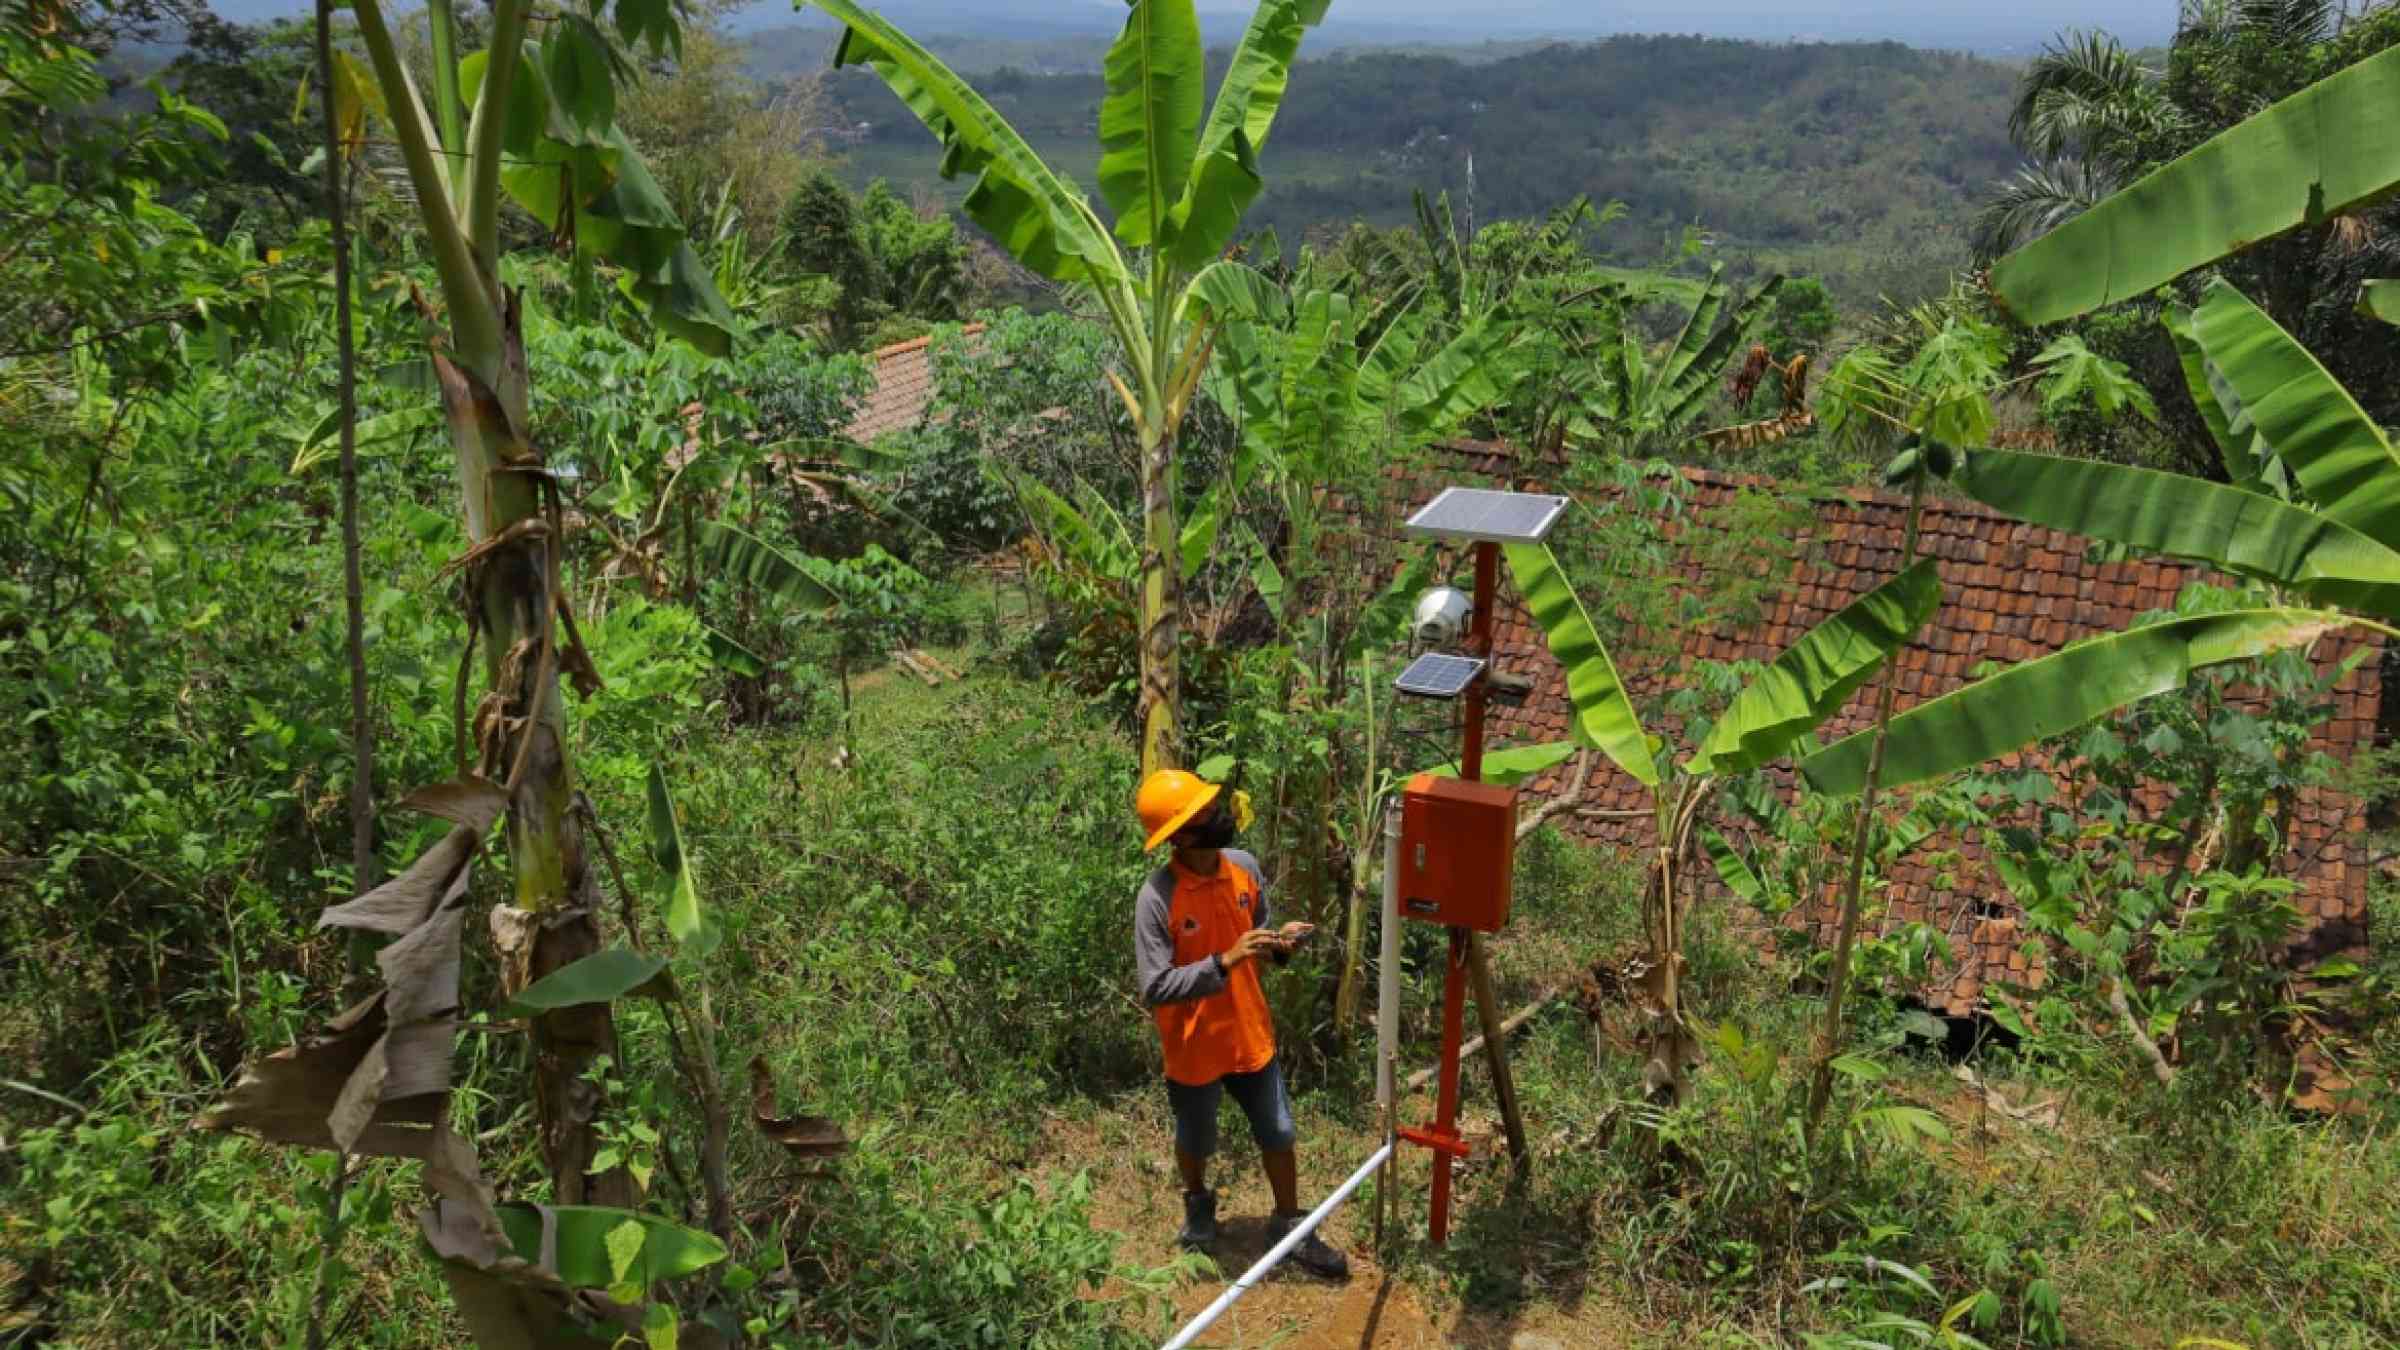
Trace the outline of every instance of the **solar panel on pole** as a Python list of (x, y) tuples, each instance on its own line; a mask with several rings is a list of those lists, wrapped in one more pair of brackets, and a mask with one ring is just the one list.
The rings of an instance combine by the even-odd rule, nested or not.
[(1404, 522), (1403, 533), (1411, 537), (1511, 544), (1535, 543), (1543, 539), (1556, 523), (1569, 499), (1563, 496), (1454, 487), (1448, 487)]
[(1427, 698), (1450, 699), (1461, 695), (1484, 670), (1486, 663), (1483, 659), (1428, 652), (1416, 658), (1394, 683), (1399, 692)]

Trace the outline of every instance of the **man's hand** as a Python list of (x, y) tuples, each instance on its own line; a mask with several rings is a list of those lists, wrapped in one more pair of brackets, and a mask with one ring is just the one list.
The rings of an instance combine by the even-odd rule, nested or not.
[(1242, 933), (1234, 944), (1219, 956), (1220, 963), (1229, 972), (1245, 961), (1263, 953), (1272, 953), (1285, 949), (1285, 940), (1276, 932), (1261, 928), (1255, 928)]
[(1287, 951), (1311, 936), (1316, 929), (1315, 925), (1306, 922), (1294, 921), (1284, 924), (1277, 933)]

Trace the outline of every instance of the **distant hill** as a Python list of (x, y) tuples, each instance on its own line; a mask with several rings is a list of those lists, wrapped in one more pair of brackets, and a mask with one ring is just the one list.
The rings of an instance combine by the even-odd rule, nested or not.
[[(1491, 60), (1407, 51), (1358, 51), (1302, 63), (1263, 159), (1268, 187), (1249, 219), (1290, 239), (1334, 232), (1354, 218), (1395, 225), (1411, 219), (1411, 190), (1447, 191), (1480, 222), (1540, 214), (1580, 193), (1627, 203), (1628, 216), (1603, 237), (1616, 261), (1652, 262), (1695, 224), (1736, 274), (1776, 268), (1820, 276), (1851, 304), (1934, 289), (1966, 258), (1967, 224), (1980, 197), (2017, 162), (2004, 134), (2013, 71), (1992, 61), (1883, 43), (1780, 44), (1655, 35), (1489, 51)], [(939, 182), (934, 141), (872, 75), (846, 70), (831, 79), (849, 175), (961, 198), (966, 185)], [(1050, 160), (1090, 187), (1100, 83), (1095, 60), (1058, 74), (1016, 64), (983, 74), (978, 84)], [(763, 73), (795, 68), (772, 58), (759, 61)]]

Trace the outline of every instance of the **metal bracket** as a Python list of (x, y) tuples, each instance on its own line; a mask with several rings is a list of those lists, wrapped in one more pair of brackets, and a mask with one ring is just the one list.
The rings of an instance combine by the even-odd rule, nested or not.
[(1438, 1126), (1426, 1127), (1402, 1126), (1396, 1130), (1397, 1136), (1441, 1154), (1463, 1158), (1472, 1155), (1474, 1145), (1454, 1130), (1445, 1130)]

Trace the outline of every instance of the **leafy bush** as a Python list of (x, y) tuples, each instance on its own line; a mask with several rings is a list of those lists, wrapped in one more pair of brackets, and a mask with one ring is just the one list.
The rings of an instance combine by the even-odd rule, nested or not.
[(1022, 518), (1008, 492), (993, 478), (982, 449), (945, 423), (896, 432), (883, 437), (877, 448), (893, 455), (898, 465), (887, 475), (894, 485), (893, 504), (909, 520), (936, 535), (947, 547), (983, 551), (1002, 545), (1022, 527)]
[[(856, 1345), (950, 1347), (1139, 1347), (1155, 1341), (1125, 1323), (1136, 1320), (1163, 1325), (1163, 1315), (1139, 1316), (1164, 1304), (1158, 1296), (1189, 1259), (1153, 1271), (1119, 1264), (1114, 1255), (1115, 1237), (1090, 1225), (1091, 1180), (1081, 1172), (1048, 1194), (1021, 1176), (984, 1201), (962, 1198), (928, 1159), (887, 1156), (871, 1142), (843, 1172), (843, 1199), (813, 1214), (806, 1226), (806, 1255), (796, 1268), (799, 1288), (774, 1294), (771, 1312), (752, 1324), (772, 1346)], [(1110, 1279), (1124, 1282), (1125, 1292), (1105, 1301), (1091, 1296)]]
[[(149, 1028), (91, 1078), (98, 1098), (89, 1113), (21, 1129), (0, 1157), (0, 1269), (16, 1276), (0, 1288), (0, 1336), (16, 1343), (174, 1348), (206, 1344), (300, 1344), (323, 1254), (320, 1241), (334, 1159), (275, 1152), (246, 1140), (197, 1135), (178, 1117), (195, 1079), (206, 1085), (206, 1065), (161, 1024)], [(381, 1161), (362, 1165), (344, 1190), (343, 1213), (356, 1230), (345, 1255), (323, 1273), (336, 1287), (327, 1323), (339, 1344), (395, 1348), (448, 1342), (437, 1273), (415, 1253), (413, 1235), (392, 1220), (401, 1166)]]

